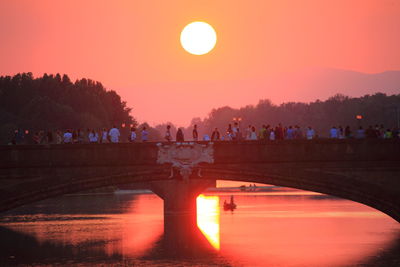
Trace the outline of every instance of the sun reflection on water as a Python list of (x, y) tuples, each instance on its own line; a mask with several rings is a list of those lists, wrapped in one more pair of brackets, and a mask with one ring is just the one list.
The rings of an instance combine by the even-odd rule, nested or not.
[(213, 247), (218, 250), (220, 249), (220, 228), (219, 221), (220, 217), (219, 204), (219, 196), (209, 196), (199, 195), (197, 198), (197, 225), (202, 232)]

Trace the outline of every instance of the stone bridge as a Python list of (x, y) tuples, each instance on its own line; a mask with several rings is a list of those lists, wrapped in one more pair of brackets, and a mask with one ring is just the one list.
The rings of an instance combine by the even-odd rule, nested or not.
[[(270, 184), (318, 192), (358, 202), (367, 205), (383, 212), (400, 222), (400, 140), (327, 140), (292, 140), (268, 142), (264, 143), (252, 141), (240, 142), (227, 142), (184, 144), (181, 150), (176, 144), (170, 144), (170, 148), (179, 149), (170, 155), (166, 155), (169, 148), (156, 143), (96, 144), (9, 146), (0, 146), (0, 213), (32, 202), (65, 194), (102, 187), (139, 182), (148, 182), (153, 191), (164, 199), (164, 213), (169, 210), (193, 209), (194, 201), (189, 201), (217, 179), (244, 181)], [(179, 157), (178, 164), (159, 157), (175, 157)], [(197, 160), (193, 165), (193, 156)], [(165, 153), (160, 153), (163, 148)]]

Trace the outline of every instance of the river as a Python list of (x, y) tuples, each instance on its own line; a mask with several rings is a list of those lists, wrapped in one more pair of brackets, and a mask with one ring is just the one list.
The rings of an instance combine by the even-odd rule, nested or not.
[[(163, 247), (163, 202), (156, 195), (147, 193), (133, 194), (88, 194), (64, 196), (39, 202), (2, 214), (0, 221), (0, 257), (2, 266), (28, 265), (33, 266), (89, 266), (93, 265), (112, 266), (279, 266), (319, 267), (324, 266), (400, 266), (400, 227), (398, 223), (386, 215), (358, 203), (309, 192), (293, 190), (286, 192), (207, 193), (198, 200), (198, 224), (209, 243), (212, 253), (196, 256), (179, 255), (181, 257), (171, 257)], [(238, 208), (233, 211), (223, 211), (223, 200), (228, 201), (233, 193)]]

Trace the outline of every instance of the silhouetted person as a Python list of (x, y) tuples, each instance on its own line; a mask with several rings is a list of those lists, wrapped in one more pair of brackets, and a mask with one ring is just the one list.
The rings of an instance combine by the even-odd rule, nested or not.
[(46, 135), (47, 142), (48, 144), (52, 144), (54, 140), (53, 139), (53, 134), (51, 130), (50, 130), (48, 131), (47, 132), (47, 137)]
[(375, 134), (377, 138), (380, 136), (380, 132), (379, 127), (376, 123), (375, 127), (374, 131), (375, 129)]
[(361, 139), (365, 138), (365, 132), (362, 126), (360, 126), (356, 133), (356, 137), (357, 139)]
[(62, 142), (62, 135), (60, 130), (57, 130), (55, 136), (55, 143), (57, 144), (61, 144)]
[(192, 133), (193, 139), (194, 141), (198, 141), (198, 136), (197, 125), (194, 125), (194, 127)]
[(184, 135), (182, 130), (180, 129), (182, 128), (179, 128), (176, 135), (176, 141), (179, 142), (184, 142)]
[(171, 130), (170, 132), (171, 126), (169, 125), (167, 125), (165, 134), (165, 138), (167, 142), (171, 142), (172, 141)]
[(275, 135), (275, 136), (277, 140), (283, 140), (284, 138), (284, 130), (280, 122), (276, 128)]
[[(267, 134), (267, 130), (265, 125), (262, 125), (262, 126), (259, 132), (259, 139), (262, 140), (266, 139)], [(247, 141), (248, 140), (251, 140), (252, 131), (252, 127), (250, 127), (250, 135), (247, 139), (247, 134), (246, 133), (246, 137)]]
[(352, 133), (349, 126), (346, 126), (345, 130), (345, 134), (344, 132), (346, 138), (351, 138), (351, 135)]
[(147, 127), (143, 127), (141, 134), (142, 142), (147, 142), (148, 140), (148, 132), (146, 128)]
[(33, 136), (32, 135), (32, 139), (34, 143), (35, 144), (40, 144), (40, 136), (38, 132), (35, 132)]
[(376, 131), (373, 129), (372, 125), (370, 125), (365, 132), (366, 137), (369, 138), (377, 138)]
[(228, 125), (227, 134), (228, 140), (233, 140), (233, 132), (232, 125), (230, 124)]
[(218, 128), (215, 128), (212, 134), (211, 139), (213, 141), (219, 141), (220, 139), (220, 132), (219, 134)]
[(24, 134), (22, 130), (20, 129), (19, 129), (15, 131), (15, 134), (13, 139), (16, 144), (21, 144), (23, 142), (24, 138)]
[(83, 143), (85, 139), (84, 134), (84, 130), (78, 129), (77, 136), (77, 142), (81, 144)]
[(237, 122), (236, 123), (235, 121), (234, 126), (232, 129), (232, 139), (235, 140), (239, 140), (239, 136), (240, 138), (239, 133), (240, 131), (239, 126)]

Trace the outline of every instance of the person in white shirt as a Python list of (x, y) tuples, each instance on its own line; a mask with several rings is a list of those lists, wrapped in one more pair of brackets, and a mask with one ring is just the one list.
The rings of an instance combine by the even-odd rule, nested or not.
[(89, 142), (92, 143), (97, 143), (98, 141), (98, 137), (99, 137), (97, 132), (93, 129), (94, 130), (91, 130), (88, 136)]
[(315, 133), (314, 129), (311, 129), (313, 128), (309, 126), (307, 130), (306, 135), (308, 140), (314, 139)]
[(135, 130), (136, 132), (136, 129), (132, 127), (131, 129), (130, 142), (135, 142), (137, 137)]
[(257, 135), (255, 127), (253, 125), (251, 133), (250, 140), (257, 140)]
[(338, 138), (338, 131), (336, 127), (334, 125), (330, 130), (330, 138)]
[(141, 134), (142, 142), (147, 142), (148, 140), (148, 130), (147, 132), (146, 127), (143, 127)]
[(250, 140), (251, 138), (252, 127), (250, 124), (246, 130), (246, 134), (245, 132), (246, 136), (246, 140)]
[(120, 133), (118, 129), (114, 126), (113, 127), (109, 132), (110, 139), (112, 143), (118, 143), (119, 141)]
[(274, 130), (271, 130), (269, 137), (270, 140), (273, 141), (275, 140), (275, 134)]
[(72, 143), (72, 137), (73, 137), (71, 132), (72, 131), (68, 130), (64, 133), (63, 138), (63, 142), (66, 143)]

